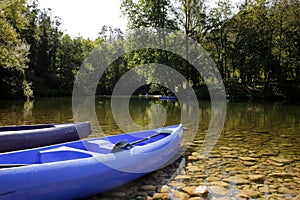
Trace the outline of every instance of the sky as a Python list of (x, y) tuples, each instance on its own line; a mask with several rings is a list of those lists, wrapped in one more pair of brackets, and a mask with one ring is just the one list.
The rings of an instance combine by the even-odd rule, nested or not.
[(121, 17), (120, 4), (121, 0), (39, 0), (39, 8), (51, 8), (52, 16), (60, 16), (62, 25), (61, 23), (60, 29), (72, 37), (81, 36), (85, 38), (96, 39), (103, 25), (108, 25), (114, 28), (120, 28), (124, 32), (126, 28), (127, 21), (125, 17)]
[[(61, 19), (61, 30), (73, 37), (81, 36), (92, 40), (96, 39), (103, 25), (107, 25), (113, 28), (119, 28), (125, 33), (127, 21), (125, 16), (121, 16), (120, 5), (121, 0), (39, 0), (39, 8), (51, 8), (52, 16), (59, 16)], [(211, 3), (217, 0), (207, 0)], [(232, 0), (232, 2), (237, 2), (242, 0)]]

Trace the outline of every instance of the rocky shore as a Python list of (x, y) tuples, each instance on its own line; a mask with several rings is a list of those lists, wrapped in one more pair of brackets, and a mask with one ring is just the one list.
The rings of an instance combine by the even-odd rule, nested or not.
[(267, 132), (259, 132), (255, 133), (245, 132), (241, 132), (233, 134), (224, 134), (211, 152), (207, 155), (200, 155), (200, 149), (204, 142), (204, 135), (200, 134), (192, 143), (188, 144), (189, 147), (185, 153), (178, 161), (167, 167), (156, 171), (138, 180), (121, 187), (93, 197), (90, 199), (127, 199), (166, 200), (170, 199), (179, 200), (239, 200), (252, 199), (263, 200), (267, 199), (282, 200), (300, 200), (300, 139), (295, 135), (279, 135), (275, 137)]

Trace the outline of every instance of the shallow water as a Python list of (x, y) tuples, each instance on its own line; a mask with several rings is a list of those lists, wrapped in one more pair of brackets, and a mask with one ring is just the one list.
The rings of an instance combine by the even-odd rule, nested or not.
[[(210, 123), (211, 109), (209, 102), (199, 101), (199, 126), (196, 135), (188, 132), (195, 124), (184, 124), (186, 128), (185, 136), (188, 142), (184, 144), (187, 150), (181, 159), (171, 167), (163, 169), (133, 183), (109, 192), (109, 194), (95, 196), (96, 199), (106, 198), (137, 199), (155, 198), (155, 194), (163, 194), (167, 192), (161, 190), (163, 185), (167, 186), (169, 198), (176, 198), (178, 192), (182, 193), (180, 199), (189, 198), (200, 195), (188, 192), (186, 188), (205, 186), (209, 192), (205, 197), (197, 197), (204, 199), (291, 199), (300, 193), (300, 105), (286, 105), (282, 103), (228, 103), (226, 118), (222, 133), (208, 155), (200, 155), (201, 147), (205, 141), (205, 137)], [(81, 119), (91, 120), (93, 132), (90, 137), (99, 137), (105, 135), (122, 133), (124, 129), (130, 129), (132, 122), (142, 128), (155, 128), (155, 126), (176, 124), (181, 122), (181, 112), (195, 112), (186, 104), (177, 102), (163, 101), (155, 99), (131, 98), (130, 103), (125, 109), (129, 110), (130, 116), (126, 115), (123, 107), (116, 107), (114, 115), (111, 108), (111, 99), (107, 97), (96, 97), (95, 104), (97, 119), (91, 119), (89, 114), (82, 113)], [(70, 98), (42, 98), (31, 102), (13, 101), (0, 101), (0, 125), (13, 125), (47, 123), (62, 123), (74, 121), (72, 109), (72, 102)], [(260, 178), (255, 179), (254, 175), (259, 175)], [(245, 183), (239, 183), (242, 179)]]

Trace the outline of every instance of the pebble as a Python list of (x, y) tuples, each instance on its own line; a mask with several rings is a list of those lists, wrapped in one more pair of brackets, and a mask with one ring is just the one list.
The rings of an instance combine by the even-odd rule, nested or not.
[(153, 200), (169, 200), (169, 193), (154, 193), (153, 198)]
[(236, 176), (235, 177), (231, 177), (224, 179), (224, 181), (229, 182), (229, 183), (238, 185), (247, 184), (249, 183), (249, 181), (243, 178)]
[(170, 190), (169, 186), (165, 185), (164, 184), (160, 190), (161, 193), (168, 193)]
[(248, 177), (250, 181), (259, 182), (263, 182), (265, 178), (265, 175), (258, 174), (260, 175), (248, 175)]
[[(187, 150), (184, 156), (179, 160), (170, 166), (159, 170), (124, 187), (109, 192), (105, 194), (100, 194), (90, 199), (129, 199), (136, 200), (138, 199), (149, 200), (238, 200), (253, 199), (258, 200), (270, 199), (283, 200), (300, 200), (300, 150), (297, 145), (289, 146), (289, 148), (283, 148), (278, 145), (281, 141), (277, 138), (269, 138), (269, 134), (265, 134), (254, 137), (250, 137), (247, 131), (244, 130), (237, 134), (222, 136), (212, 151), (207, 155), (200, 155), (199, 150), (204, 141), (200, 136), (192, 144)], [(181, 161), (184, 164), (180, 165)]]
[(288, 194), (294, 196), (298, 195), (297, 194), (297, 191), (295, 190), (290, 189), (285, 187), (279, 187), (278, 190), (279, 193)]
[(175, 200), (188, 200), (189, 199), (189, 195), (183, 192), (176, 190), (174, 190), (172, 191), (173, 197), (172, 199)]
[(243, 189), (238, 195), (238, 197), (244, 198), (248, 198), (246, 199), (251, 198), (257, 197), (261, 194), (257, 191), (252, 190), (254, 189)]
[(278, 163), (282, 163), (285, 164), (290, 163), (293, 161), (291, 160), (280, 157), (270, 157), (269, 159)]
[(186, 185), (186, 184), (181, 182), (173, 181), (168, 184), (170, 187), (171, 187), (180, 189), (187, 186)]
[(292, 199), (295, 200), (300, 200), (300, 194), (294, 198)]
[(152, 185), (142, 185), (140, 188), (141, 190), (146, 191), (155, 191), (156, 190), (156, 186)]
[(203, 197), (207, 196), (208, 192), (208, 187), (206, 186), (200, 186), (196, 187), (195, 186), (191, 187), (186, 187), (182, 189), (185, 193), (189, 194), (189, 196), (194, 197)]
[(231, 195), (230, 191), (224, 187), (220, 186), (209, 186), (208, 189), (209, 193), (212, 194), (219, 196), (226, 196)]
[(246, 161), (257, 162), (257, 159), (252, 157), (239, 157), (239, 159), (243, 160), (241, 161)]
[(189, 175), (179, 175), (175, 177), (174, 180), (186, 180), (187, 181), (191, 179), (191, 176)]

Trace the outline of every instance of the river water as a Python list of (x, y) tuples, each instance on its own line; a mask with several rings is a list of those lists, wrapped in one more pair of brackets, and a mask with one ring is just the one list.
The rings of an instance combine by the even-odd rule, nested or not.
[[(228, 103), (226, 119), (222, 133), (208, 155), (203, 156), (199, 153), (202, 146), (210, 123), (211, 109), (210, 103), (205, 101), (199, 101), (199, 125), (197, 133), (189, 141), (184, 144), (187, 148), (182, 157), (170, 167), (160, 170), (121, 188), (93, 197), (93, 199), (217, 199), (293, 199), (300, 193), (300, 106), (281, 103)], [(118, 134), (124, 131), (116, 124), (121, 123), (130, 125), (130, 120), (140, 126), (152, 128), (151, 121), (157, 124), (163, 123), (167, 125), (180, 123), (182, 109), (186, 109), (179, 102), (163, 101), (155, 99), (131, 98), (128, 108), (130, 115), (130, 119), (121, 110), (117, 110), (113, 116), (110, 97), (96, 97), (95, 102), (95, 107), (97, 118), (92, 120), (92, 127), (93, 131), (91, 137), (99, 137), (105, 135)], [(0, 101), (0, 125), (13, 125), (47, 123), (62, 123), (74, 121), (71, 98), (41, 98), (30, 102), (16, 101)], [(186, 124), (187, 132), (191, 124)], [(118, 123), (114, 119), (119, 118)], [(154, 111), (159, 110), (158, 114)]]

